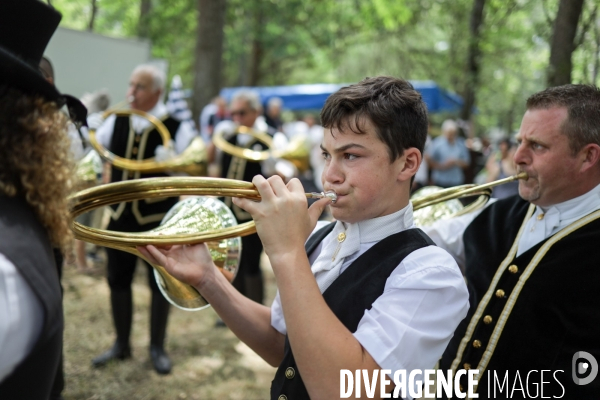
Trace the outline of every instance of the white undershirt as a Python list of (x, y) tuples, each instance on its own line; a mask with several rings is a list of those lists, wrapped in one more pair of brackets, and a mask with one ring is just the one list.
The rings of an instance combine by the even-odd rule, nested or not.
[[(191, 141), (198, 134), (189, 121), (181, 121), (178, 129), (174, 136), (175, 138), (175, 152), (179, 154), (184, 151)], [(113, 133), (116, 116), (113, 114), (107, 118), (101, 126), (96, 130), (96, 138), (99, 143), (106, 148), (109, 148)], [(146, 129), (152, 125), (148, 120), (137, 115), (132, 115), (130, 118), (132, 128), (136, 134), (140, 134)], [(158, 102), (152, 110), (146, 112), (160, 119), (166, 116), (168, 111), (164, 103)]]
[(41, 331), (44, 318), (44, 313), (41, 303), (35, 295), (25, 280), (17, 270), (13, 263), (0, 252), (0, 382), (12, 372), (15, 368), (29, 353), (37, 341)]
[[(534, 213), (527, 223), (518, 244), (517, 257), (537, 244), (546, 239), (577, 220), (595, 211), (600, 209), (600, 184), (594, 188), (580, 196), (544, 209), (537, 205)], [(462, 269), (465, 265), (465, 252), (463, 235), (465, 230), (472, 221), (482, 210), (459, 217), (438, 221), (430, 226), (420, 228), (428, 234), (435, 243), (446, 250), (454, 257)], [(492, 198), (486, 207), (496, 201)], [(544, 218), (538, 219), (539, 214), (544, 214)], [(522, 221), (513, 222), (520, 225)]]
[[(383, 293), (363, 315), (354, 336), (369, 353), (381, 368), (393, 371), (401, 369), (412, 370), (433, 368), (445, 349), (460, 321), (466, 316), (468, 308), (468, 293), (464, 280), (456, 263), (448, 253), (435, 246), (429, 246), (415, 251), (408, 255), (391, 274), (386, 282)], [(322, 251), (329, 252), (331, 248), (337, 248), (337, 235), (344, 230), (344, 224), (338, 221), (332, 232), (318, 246), (309, 259), (320, 288), (322, 280), (329, 281), (328, 276), (322, 279), (321, 275), (334, 274), (336, 278), (361, 255), (385, 237), (407, 229), (415, 228), (412, 215), (412, 204), (390, 215), (352, 224), (346, 224), (346, 237), (331, 268), (315, 272), (315, 267), (320, 270), (324, 267), (315, 264)], [(271, 325), (284, 335), (287, 331), (278, 292), (271, 308)], [(332, 259), (328, 253), (325, 258)]]

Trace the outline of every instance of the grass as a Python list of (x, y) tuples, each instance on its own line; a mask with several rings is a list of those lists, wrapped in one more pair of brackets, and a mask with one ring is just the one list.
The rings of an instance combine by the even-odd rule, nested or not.
[[(109, 291), (105, 277), (104, 266), (101, 261), (89, 274), (80, 274), (73, 266), (66, 266), (63, 274), (65, 327), (64, 338), (64, 365), (66, 385), (63, 394), (65, 400), (113, 400), (230, 399), (265, 399), (269, 397), (269, 389), (275, 370), (239, 341), (228, 328), (214, 328), (218, 315), (210, 308), (196, 312), (183, 311), (172, 307), (167, 334), (166, 348), (173, 362), (173, 370), (170, 375), (163, 376), (156, 373), (151, 366), (148, 352), (150, 291), (147, 285), (145, 268), (137, 268), (133, 286), (134, 302), (134, 316), (131, 340), (133, 357), (125, 361), (113, 363), (101, 369), (92, 368), (91, 359), (108, 349), (114, 343), (114, 334), (109, 305)], [(263, 267), (267, 289), (266, 304), (270, 304), (275, 294), (275, 286), (272, 270)], [(268, 260), (264, 259), (263, 265), (268, 265)]]

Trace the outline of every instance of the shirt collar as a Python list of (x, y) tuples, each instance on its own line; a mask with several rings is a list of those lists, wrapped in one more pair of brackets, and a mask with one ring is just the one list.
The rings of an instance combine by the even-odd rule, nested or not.
[(156, 105), (150, 110), (149, 109), (148, 114), (150, 114), (160, 119), (161, 118), (165, 115), (167, 114), (167, 109), (165, 105), (162, 101), (158, 101)]
[(557, 224), (560, 224), (564, 221), (572, 222), (600, 208), (600, 185), (597, 185), (595, 188), (580, 196), (552, 206), (545, 210), (537, 205), (534, 215), (544, 213), (547, 215), (558, 215), (558, 219)]
[(414, 227), (413, 214), (413, 207), (410, 201), (407, 206), (402, 209), (391, 214), (354, 223), (345, 223), (338, 221), (332, 232), (336, 237), (339, 233), (346, 232), (347, 239), (355, 239), (360, 243), (366, 243), (379, 241), (386, 237), (404, 230)]

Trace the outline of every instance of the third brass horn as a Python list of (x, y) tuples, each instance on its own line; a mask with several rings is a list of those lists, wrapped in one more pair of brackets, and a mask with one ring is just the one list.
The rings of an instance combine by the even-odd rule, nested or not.
[[(168, 172), (181, 172), (193, 176), (203, 176), (207, 175), (207, 167), (208, 157), (206, 147), (202, 138), (198, 136), (193, 139), (185, 150), (174, 158), (163, 161), (158, 161), (154, 158), (133, 160), (117, 156), (104, 147), (97, 141), (95, 129), (90, 129), (89, 134), (89, 139), (92, 146), (104, 160), (110, 163), (117, 168), (125, 170), (143, 173)], [(167, 148), (171, 146), (171, 137), (168, 130), (161, 120), (152, 115), (139, 110), (131, 109), (113, 109), (106, 111), (103, 115), (104, 120), (111, 115), (122, 116), (128, 116), (137, 115), (149, 121), (156, 128), (162, 139), (163, 145)]]

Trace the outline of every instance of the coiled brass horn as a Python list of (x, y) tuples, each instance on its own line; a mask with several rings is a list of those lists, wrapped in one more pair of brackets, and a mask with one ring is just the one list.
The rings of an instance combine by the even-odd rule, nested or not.
[[(231, 211), (225, 204), (214, 198), (190, 198), (176, 204), (167, 214), (159, 227), (150, 231), (137, 233), (126, 233), (97, 229), (85, 226), (75, 221), (75, 217), (100, 207), (127, 201), (183, 195), (192, 195), (242, 197), (257, 200), (261, 199), (253, 183), (224, 179), (196, 177), (170, 177), (168, 178), (148, 178), (107, 184), (83, 190), (70, 197), (69, 201), (72, 218), (71, 226), (75, 237), (80, 240), (128, 252), (144, 258), (135, 247), (150, 244), (161, 246), (206, 242), (216, 264), (229, 281), (233, 280), (237, 271), (237, 259), (241, 242), (240, 237), (255, 233), (256, 229), (253, 221), (238, 225)], [(163, 267), (150, 263), (154, 268), (155, 275), (159, 287), (169, 302), (182, 309), (189, 310), (198, 310), (208, 306), (206, 300), (191, 286), (178, 281), (166, 272)], [(335, 197), (330, 193), (308, 193), (306, 197)]]
[[(525, 180), (529, 179), (527, 173), (521, 172), (519, 174), (484, 184), (469, 184), (443, 189), (436, 187), (425, 187), (416, 192), (411, 198), (414, 211), (414, 220), (416, 225), (421, 226), (429, 225), (439, 219), (455, 217), (469, 213), (479, 209), (485, 205), (490, 198), (493, 187), (521, 179)], [(476, 200), (463, 207), (458, 199), (473, 196), (479, 196)]]
[[(193, 176), (203, 176), (207, 175), (207, 165), (208, 157), (206, 147), (201, 137), (195, 137), (188, 146), (182, 153), (171, 159), (163, 161), (158, 161), (154, 158), (150, 158), (141, 160), (132, 160), (117, 156), (105, 148), (96, 140), (96, 129), (89, 129), (89, 142), (102, 158), (117, 168), (125, 170), (144, 173), (167, 172), (181, 172)], [(136, 109), (113, 109), (106, 111), (103, 115), (104, 120), (113, 114), (120, 116), (126, 116), (137, 115), (148, 120), (156, 128), (162, 139), (164, 148), (170, 148), (171, 144), (171, 137), (168, 130), (161, 120), (152, 115)]]
[(288, 160), (293, 163), (300, 172), (304, 172), (310, 168), (310, 142), (308, 136), (304, 135), (295, 135), (284, 149), (273, 149), (273, 138), (269, 135), (244, 126), (238, 126), (233, 134), (247, 134), (266, 145), (269, 149), (262, 151), (257, 151), (250, 149), (236, 146), (228, 142), (224, 137), (224, 131), (219, 129), (214, 131), (212, 140), (215, 146), (221, 150), (235, 157), (241, 158), (252, 161), (263, 161), (271, 158)]
[[(208, 200), (220, 203), (222, 207), (210, 206), (217, 211), (207, 212), (197, 207), (196, 198), (189, 199), (174, 206), (158, 229), (137, 233), (126, 233), (96, 229), (82, 225), (73, 219), (79, 215), (97, 208), (117, 203), (143, 199), (191, 195), (229, 197), (237, 197), (260, 200), (260, 196), (255, 186), (250, 182), (225, 179), (201, 177), (160, 177), (118, 182), (85, 189), (70, 197), (70, 211), (73, 218), (71, 227), (77, 239), (129, 252), (143, 258), (135, 247), (150, 244), (160, 246), (193, 244), (207, 241), (217, 265), (228, 279), (232, 281), (237, 270), (235, 259), (238, 246), (235, 242), (222, 242), (257, 232), (253, 221), (237, 225), (230, 210), (221, 202), (215, 199)], [(475, 202), (477, 207), (481, 207), (490, 195), (492, 187), (518, 179), (527, 179), (527, 173), (520, 174), (483, 185), (466, 185), (447, 189), (412, 200), (414, 210), (418, 210), (450, 200), (468, 196), (478, 195), (485, 200)], [(171, 303), (183, 309), (192, 310), (205, 308), (208, 304), (194, 288), (175, 279), (160, 266), (151, 264), (154, 268), (156, 277), (162, 292)], [(306, 196), (311, 198), (330, 197), (335, 200), (335, 193), (307, 193)], [(473, 211), (475, 207), (462, 209), (462, 213)]]

